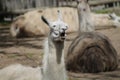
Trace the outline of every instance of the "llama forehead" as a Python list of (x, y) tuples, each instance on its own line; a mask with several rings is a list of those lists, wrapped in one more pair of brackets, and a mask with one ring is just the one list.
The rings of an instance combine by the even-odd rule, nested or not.
[(68, 25), (62, 21), (56, 21), (52, 23), (51, 26), (55, 26), (59, 28), (64, 28), (65, 26), (65, 29)]
[(77, 1), (78, 5), (78, 8), (82, 9), (88, 7), (88, 2), (84, 0), (79, 0)]
[(88, 5), (88, 0), (78, 0), (77, 2), (80, 6), (84, 6)]

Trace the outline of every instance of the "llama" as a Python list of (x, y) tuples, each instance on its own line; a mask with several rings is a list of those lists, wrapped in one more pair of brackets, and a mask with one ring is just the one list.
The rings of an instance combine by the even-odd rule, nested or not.
[[(91, 13), (90, 8), (88, 4), (85, 3), (89, 1), (87, 0), (83, 1), (85, 0), (77, 0), (78, 6), (77, 5), (78, 12), (79, 18), (78, 16), (79, 20), (79, 24), (80, 28), (79, 26), (79, 32), (91, 32), (95, 30), (94, 24), (91, 22), (93, 21)], [(82, 24), (81, 25), (81, 23), (82, 23)]]
[[(22, 35), (27, 36), (26, 32), (25, 32), (23, 24), (24, 26), (25, 24), (25, 17), (23, 16), (18, 16), (20, 17), (16, 17), (11, 25), (10, 30), (10, 34), (13, 38), (14, 37), (18, 38), (24, 36)], [(20, 24), (17, 24), (18, 23)]]
[(66, 69), (65, 71), (64, 56), (64, 43), (66, 35), (67, 25), (67, 24), (62, 21), (62, 17), (59, 11), (58, 12), (59, 16), (57, 21), (53, 22), (49, 22), (47, 19), (42, 16), (41, 19), (49, 26), (50, 30), (50, 32), (47, 39), (45, 41), (45, 45), (43, 46), (45, 46), (44, 50), (45, 48), (45, 53), (43, 59), (43, 65), (44, 66), (35, 68), (29, 67), (27, 67), (20, 64), (12, 65), (2, 69), (1, 71), (0, 69), (0, 80), (67, 80)]
[[(77, 31), (77, 28), (76, 27), (78, 27), (77, 10), (73, 8), (63, 7), (57, 7), (55, 8), (51, 8), (41, 9), (33, 10), (26, 12), (26, 13), (19, 16), (14, 19), (10, 27), (10, 31), (11, 37), (15, 37), (19, 38), (26, 37), (44, 36), (48, 36), (45, 34), (48, 34), (49, 30), (49, 28), (44, 24), (42, 20), (39, 19), (39, 15), (40, 16), (44, 14), (44, 16), (47, 16), (45, 17), (52, 19), (50, 20), (55, 20), (56, 18), (56, 16), (53, 16), (53, 12), (57, 11), (59, 8), (60, 12), (61, 10), (63, 15), (61, 16), (65, 17), (63, 19), (66, 23), (70, 25), (69, 28), (66, 33), (69, 33)], [(74, 27), (71, 26), (75, 25), (75, 27)], [(56, 14), (55, 12), (54, 14)]]
[[(116, 69), (118, 65), (118, 60), (117, 53), (113, 46), (112, 45), (110, 40), (104, 35), (100, 33), (94, 32), (93, 26), (90, 25), (94, 22), (88, 20), (91, 20), (90, 17), (86, 17), (90, 14), (86, 12), (88, 11), (86, 10), (90, 11), (89, 9), (88, 0), (78, 0), (78, 9), (80, 13), (80, 29), (82, 33), (78, 32), (79, 33), (75, 39), (73, 41), (69, 47), (67, 54), (66, 65), (68, 71), (74, 72), (78, 72), (93, 73), (108, 71), (111, 71)], [(87, 23), (90, 22), (92, 23)], [(88, 9), (86, 9), (87, 7)], [(81, 16), (82, 15), (84, 16)]]
[(62, 17), (60, 13), (60, 11), (58, 11), (59, 15), (57, 16), (59, 16), (58, 20), (59, 21), (51, 22), (47, 20), (43, 17), (42, 16), (42, 20), (50, 27), (50, 33), (48, 37), (48, 38), (45, 43), (45, 52), (46, 54), (44, 55), (43, 66), (43, 80), (67, 80), (66, 72), (65, 70), (64, 55), (64, 45), (65, 35), (66, 37), (65, 31), (66, 31), (68, 27), (67, 24), (62, 21)]

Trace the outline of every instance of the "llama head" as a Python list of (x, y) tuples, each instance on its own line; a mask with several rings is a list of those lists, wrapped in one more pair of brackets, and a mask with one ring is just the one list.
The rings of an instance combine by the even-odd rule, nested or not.
[(88, 8), (89, 10), (88, 0), (77, 0), (78, 8), (81, 12), (86, 12), (87, 10)]
[(58, 41), (64, 41), (65, 40), (66, 32), (67, 28), (68, 30), (68, 25), (62, 21), (62, 16), (59, 10), (58, 11), (58, 20), (57, 21), (51, 22), (48, 20), (43, 16), (41, 16), (41, 18), (43, 21), (44, 22), (49, 26), (50, 30), (50, 37), (53, 39), (51, 40)]
[(109, 13), (110, 18), (114, 20), (117, 18), (117, 15), (114, 13), (110, 14)]
[(109, 15), (112, 20), (113, 20), (114, 24), (116, 27), (120, 27), (120, 17), (118, 16), (114, 13), (110, 14)]

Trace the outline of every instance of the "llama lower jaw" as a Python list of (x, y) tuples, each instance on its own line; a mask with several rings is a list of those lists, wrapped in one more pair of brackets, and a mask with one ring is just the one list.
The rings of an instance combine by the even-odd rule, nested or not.
[(66, 38), (65, 36), (62, 36), (61, 39), (62, 40), (64, 41)]
[(59, 42), (65, 41), (66, 37), (67, 36), (61, 36), (56, 38), (55, 37), (54, 41)]
[(66, 33), (64, 31), (62, 34), (61, 32), (61, 36), (60, 38), (63, 42), (66, 38)]
[(65, 41), (66, 38), (64, 37), (60, 37), (55, 39), (54, 40), (54, 41), (59, 42)]

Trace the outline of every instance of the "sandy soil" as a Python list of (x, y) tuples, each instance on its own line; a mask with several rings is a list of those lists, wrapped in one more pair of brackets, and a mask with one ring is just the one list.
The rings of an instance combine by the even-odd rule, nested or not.
[[(10, 37), (9, 30), (9, 26), (5, 27), (6, 26), (0, 26), (0, 68), (2, 68), (9, 65), (13, 64), (18, 63), (25, 65), (28, 65), (34, 67), (39, 66), (41, 65), (42, 57), (44, 53), (43, 52), (43, 45), (45, 37), (41, 37), (27, 38), (17, 39)], [(112, 72), (105, 72), (94, 74), (81, 73), (77, 74), (73, 73), (68, 73), (70, 77), (70, 80), (120, 80), (120, 60), (119, 62), (119, 66), (117, 70)], [(112, 42), (112, 43), (117, 51), (118, 52), (119, 60), (120, 58), (120, 29), (118, 28), (111, 28), (113, 29), (98, 30), (98, 32), (100, 32), (104, 34), (110, 38)], [(68, 47), (76, 35), (76, 33), (71, 33), (73, 34), (69, 34), (67, 37), (65, 45), (66, 45), (65, 48), (65, 52), (67, 52)]]

